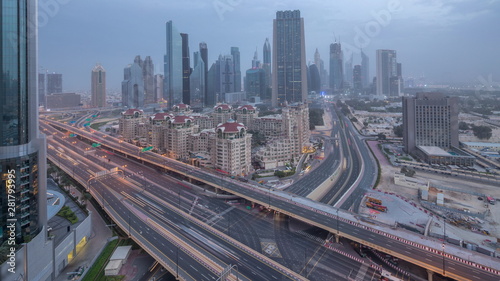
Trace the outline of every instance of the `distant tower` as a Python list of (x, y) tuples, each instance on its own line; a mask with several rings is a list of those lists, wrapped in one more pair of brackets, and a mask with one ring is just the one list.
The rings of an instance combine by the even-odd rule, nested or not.
[(233, 56), (234, 70), (234, 92), (239, 92), (242, 90), (241, 85), (241, 75), (240, 56), (240, 52), (238, 47), (231, 47), (231, 55)]
[(191, 73), (190, 62), (189, 45), (188, 34), (182, 33), (181, 32), (182, 44), (182, 100), (184, 104), (190, 104), (190, 77)]
[(363, 89), (362, 82), (362, 66), (360, 65), (355, 65), (353, 71), (353, 88), (354, 90), (359, 91), (362, 89)]
[(91, 73), (91, 107), (106, 107), (106, 72), (104, 68), (100, 64), (96, 64)]
[(362, 87), (364, 88), (368, 88), (370, 84), (369, 67), (369, 59), (367, 55), (361, 49), (361, 71)]
[(339, 92), (343, 87), (343, 79), (344, 81), (343, 72), (343, 59), (341, 47), (340, 43), (336, 42), (330, 45), (330, 87), (333, 92)]
[(377, 59), (376, 63), (377, 69), (377, 83), (376, 87), (377, 91), (377, 95), (382, 96), (400, 96), (399, 80), (397, 74), (397, 65), (396, 50), (377, 50)]
[(266, 64), (271, 64), (271, 57), (272, 53), (271, 52), (271, 47), (268, 38), (266, 38), (263, 48), (263, 63)]
[(314, 91), (318, 94), (321, 88), (321, 82), (320, 73), (318, 68), (316, 64), (312, 64), (309, 66), (310, 84), (308, 83), (310, 91)]
[(304, 20), (300, 16), (300, 10), (292, 11), (277, 11), (276, 17), (273, 21), (273, 43), (272, 104), (274, 106), (282, 105), (286, 102), (290, 103), (299, 102), (305, 102), (307, 98), (307, 68), (305, 58), (305, 49)]
[(46, 73), (47, 85), (46, 83), (47, 89), (46, 95), (47, 93), (47, 95), (55, 93), (61, 93), (63, 92), (62, 81), (62, 74), (52, 73), (48, 73), (47, 75)]
[(173, 24), (171, 20), (166, 23), (166, 53), (164, 57), (164, 91), (163, 98), (167, 100), (169, 109), (176, 104), (181, 103), (183, 91), (183, 82), (182, 45), (182, 37)]
[(144, 83), (145, 99), (144, 103), (147, 104), (151, 104), (156, 102), (157, 100), (155, 90), (154, 66), (154, 65), (150, 56), (146, 56), (146, 58), (144, 59), (142, 67), (144, 79)]
[(194, 62), (194, 66), (193, 71), (190, 76), (190, 104), (192, 108), (199, 108), (199, 109), (203, 108), (203, 104), (205, 88), (206, 84), (205, 77), (205, 64), (201, 57), (200, 52), (194, 52), (193, 57)]
[(321, 88), (327, 88), (328, 86), (328, 74), (326, 70), (325, 71), (324, 61), (321, 59), (320, 54), (317, 48), (316, 49), (314, 56), (314, 63), (318, 68), (320, 74)]
[(199, 45), (199, 49), (201, 57), (204, 63), (204, 75), (205, 87), (203, 95), (203, 105), (206, 106), (208, 105), (207, 102), (209, 100), (208, 93), (208, 82), (207, 84), (208, 78), (208, 48), (206, 43), (202, 41)]
[(252, 68), (260, 68), (261, 66), (261, 64), (259, 60), (258, 59), (258, 54), (256, 49), (254, 55), (252, 62)]
[(268, 38), (266, 38), (263, 48), (263, 61), (262, 68), (264, 71), (264, 85), (265, 93), (261, 96), (261, 100), (262, 99), (270, 100), (271, 98), (272, 75), (271, 68), (271, 47)]
[(344, 82), (348, 85), (343, 85), (347, 87), (352, 87), (353, 83), (353, 54), (351, 54), (350, 58), (346, 60), (345, 64), (344, 75)]
[(219, 95), (218, 100), (219, 102), (224, 100), (224, 95), (222, 94), (236, 92), (236, 84), (237, 78), (236, 80), (234, 68), (235, 64), (233, 61), (233, 56), (229, 55), (224, 56), (220, 55), (218, 61), (217, 61), (219, 73), (218, 80), (220, 92), (219, 90)]
[(127, 66), (124, 70), (124, 79), (122, 83), (122, 101), (123, 105), (130, 108), (134, 108), (143, 107), (144, 103), (144, 82), (142, 69), (137, 61), (132, 64)]

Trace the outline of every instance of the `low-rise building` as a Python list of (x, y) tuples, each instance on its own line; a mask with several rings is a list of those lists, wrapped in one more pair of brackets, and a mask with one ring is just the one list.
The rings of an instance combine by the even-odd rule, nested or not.
[(271, 115), (253, 118), (253, 130), (258, 132), (266, 137), (267, 141), (275, 138), (279, 138), (283, 136), (283, 120), (281, 115), (277, 114), (275, 115)]
[(273, 169), (286, 164), (292, 161), (293, 156), (290, 152), (293, 148), (292, 142), (288, 139), (277, 139), (260, 148), (254, 155), (254, 160), (258, 163), (261, 168), (266, 169)]

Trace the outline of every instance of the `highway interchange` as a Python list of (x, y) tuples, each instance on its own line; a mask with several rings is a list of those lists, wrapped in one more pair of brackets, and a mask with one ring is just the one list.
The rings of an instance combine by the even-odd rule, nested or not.
[[(193, 230), (194, 224), (161, 206), (166, 202), (156, 202), (160, 198), (186, 212), (190, 212), (194, 202), (197, 202), (191, 215), (203, 221), (213, 223), (213, 227), (222, 231), (253, 249), (261, 251), (260, 237), (277, 240), (277, 245), (283, 253), (279, 261), (312, 280), (343, 280), (351, 273), (353, 277), (362, 265), (344, 256), (326, 249), (320, 243), (299, 237), (283, 227), (278, 227), (267, 220), (256, 217), (230, 206), (222, 201), (200, 198), (186, 190), (179, 189), (179, 182), (150, 169), (144, 169), (140, 174), (128, 171), (139, 170), (141, 166), (125, 159), (114, 157), (112, 164), (118, 164), (125, 172), (125, 179), (114, 176), (101, 177), (97, 180), (91, 180), (89, 186), (96, 190), (97, 200), (104, 205), (107, 212), (115, 213), (117, 217), (123, 219), (126, 232), (130, 221), (132, 238), (139, 240), (159, 256), (165, 253), (173, 261), (177, 252), (177, 247), (167, 241), (148, 245), (148, 241), (162, 241), (162, 236), (151, 230), (152, 227), (139, 218), (137, 214), (128, 210), (140, 209), (173, 232), (177, 232), (200, 247), (208, 240), (212, 241), (212, 247), (207, 248), (216, 259), (224, 260), (229, 264), (237, 264), (239, 272), (252, 280), (286, 280), (290, 279), (255, 259), (246, 255), (236, 248), (214, 245), (225, 245), (223, 241), (199, 229)], [(77, 160), (80, 148), (70, 151), (74, 144), (57, 137), (52, 137), (50, 143), (54, 149), (49, 149), (49, 154), (55, 153), (57, 161), (68, 162), (68, 167), (76, 167), (69, 173), (77, 176), (81, 174), (83, 178), (92, 176), (87, 170), (99, 163), (98, 171), (110, 165), (104, 156), (110, 156), (100, 151), (92, 152)], [(197, 262), (179, 250), (179, 259), (181, 267), (192, 275), (192, 280), (213, 280), (214, 275), (208, 269), (200, 270)], [(371, 267), (362, 273), (362, 280), (374, 280), (379, 276)], [(230, 209), (224, 216), (218, 219), (218, 213)], [(64, 155), (60, 155), (60, 146), (64, 151)], [(287, 249), (301, 249), (301, 251), (291, 251)], [(274, 228), (279, 235), (274, 235)], [(135, 199), (124, 199), (130, 196)], [(73, 165), (77, 162), (85, 164)], [(61, 140), (56, 145), (55, 140)]]
[[(117, 143), (108, 142), (104, 137), (94, 133), (90, 138), (98, 139), (105, 147), (113, 148), (115, 152), (122, 151), (131, 156), (137, 151), (137, 156), (132, 157), (144, 162), (155, 162), (162, 166), (172, 169), (185, 175), (189, 174), (190, 176), (203, 182), (214, 183), (223, 189), (230, 190), (234, 193), (261, 203), (270, 205), (275, 209), (328, 230), (333, 233), (340, 230), (342, 236), (352, 237), (375, 247), (380, 244), (386, 249), (407, 258), (411, 256), (421, 263), (439, 271), (443, 260), (443, 255), (439, 252), (435, 252), (392, 238), (385, 233), (380, 234), (368, 229), (357, 226), (343, 220), (339, 220), (328, 214), (323, 214), (315, 210), (299, 204), (290, 204), (289, 198), (285, 201), (283, 197), (277, 196), (269, 191), (268, 193), (252, 188), (240, 183), (189, 167), (150, 153), (143, 153), (127, 144), (121, 143), (117, 149)], [(498, 275), (479, 269), (475, 265), (470, 266), (454, 259), (445, 257), (447, 268), (452, 276), (461, 276), (467, 280), (495, 280)], [(349, 137), (354, 140), (361, 151), (361, 157), (366, 158), (362, 161), (366, 164), (360, 168), (365, 170), (359, 184), (365, 186), (372, 186), (363, 182), (372, 182), (376, 170), (368, 170), (370, 166), (374, 169), (374, 165), (365, 165), (372, 162), (369, 157), (369, 153), (363, 153), (363, 148), (367, 151), (366, 146), (356, 137), (352, 138), (353, 131)], [(359, 189), (351, 194), (352, 200), (359, 196), (355, 194), (363, 189)], [(345, 206), (354, 204), (346, 200)], [(63, 128), (70, 129), (69, 126), (57, 125)], [(347, 145), (351, 146), (355, 143), (350, 140)], [(356, 175), (360, 173), (353, 171), (352, 174)], [(89, 134), (79, 131), (80, 134)], [(342, 183), (344, 187), (349, 186)], [(350, 124), (344, 121), (345, 125)], [(330, 160), (325, 159), (324, 163)], [(313, 172), (321, 168), (320, 166)]]

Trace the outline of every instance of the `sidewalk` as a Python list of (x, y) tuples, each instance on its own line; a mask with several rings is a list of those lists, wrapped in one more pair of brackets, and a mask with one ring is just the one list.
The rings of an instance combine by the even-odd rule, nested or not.
[(88, 208), (92, 213), (92, 233), (87, 244), (83, 248), (79, 254), (72, 260), (55, 280), (56, 281), (67, 281), (68, 277), (68, 273), (73, 272), (79, 268), (77, 267), (83, 266), (87, 269), (84, 270), (87, 271), (105, 246), (112, 233), (93, 206), (92, 204), (89, 204)]

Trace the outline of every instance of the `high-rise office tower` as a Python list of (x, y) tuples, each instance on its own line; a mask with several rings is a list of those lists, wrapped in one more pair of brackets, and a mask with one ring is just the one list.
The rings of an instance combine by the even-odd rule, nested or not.
[(233, 62), (234, 66), (233, 65), (234, 73), (234, 92), (239, 92), (242, 90), (241, 83), (241, 75), (240, 56), (240, 52), (238, 47), (231, 47), (231, 54), (233, 58)]
[(173, 24), (171, 20), (166, 23), (166, 53), (164, 57), (164, 98), (168, 103), (168, 107), (170, 108), (174, 105), (181, 103), (183, 92), (183, 73), (182, 50), (182, 37)]
[(265, 72), (264, 77), (264, 84), (265, 92), (261, 97), (261, 99), (270, 100), (271, 98), (272, 75), (271, 72), (271, 47), (268, 39), (267, 37), (263, 46), (263, 59), (262, 68)]
[(184, 104), (190, 104), (190, 74), (191, 76), (190, 60), (189, 47), (188, 34), (182, 33), (181, 32), (182, 44), (182, 84), (183, 88), (182, 93), (182, 100)]
[(162, 101), (163, 97), (164, 78), (165, 77), (161, 74), (155, 74), (154, 78), (155, 90), (156, 101)]
[(233, 56), (229, 55), (224, 56), (220, 55), (216, 63), (218, 66), (219, 73), (218, 78), (219, 87), (220, 91), (218, 91), (219, 95), (218, 100), (219, 102), (223, 101), (224, 93), (229, 93), (236, 92), (235, 86), (236, 82), (234, 68), (235, 64), (233, 61)]
[(458, 129), (458, 120), (459, 108), (458, 97), (448, 97), (441, 93), (417, 93), (416, 97), (403, 97), (403, 140), (405, 152), (413, 154), (416, 150), (417, 146), (435, 146), (446, 149), (453, 147), (459, 148)]
[(265, 71), (261, 68), (253, 68), (246, 71), (245, 87), (245, 91), (247, 95), (248, 98), (253, 97), (257, 97), (262, 98), (262, 97), (265, 93), (266, 89), (265, 88)]
[(46, 94), (61, 93), (63, 92), (62, 81), (62, 74), (52, 73), (48, 73), (46, 78), (47, 86)]
[(155, 83), (154, 65), (152, 60), (150, 56), (146, 56), (146, 57), (142, 63), (142, 67), (144, 80), (144, 87), (145, 99), (144, 104), (151, 104), (156, 102)]
[(361, 71), (362, 87), (364, 88), (368, 88), (370, 84), (369, 69), (369, 59), (367, 55), (361, 49)]
[(310, 91), (314, 91), (318, 94), (321, 88), (321, 81), (319, 69), (316, 64), (311, 64), (309, 67), (309, 75), (310, 79), (308, 83), (309, 89)]
[(190, 104), (192, 108), (196, 108), (200, 109), (203, 108), (204, 95), (205, 91), (206, 84), (205, 77), (205, 64), (201, 57), (200, 52), (194, 52), (193, 57), (194, 62), (194, 66), (193, 71), (190, 76), (190, 91), (191, 89), (190, 98)]
[(207, 94), (205, 102), (206, 107), (215, 105), (220, 91), (220, 83), (218, 83), (219, 79), (217, 78), (220, 76), (218, 66), (220, 65), (216, 62), (211, 65), (211, 66), (207, 74), (207, 82), (206, 80), (207, 87)]
[(353, 83), (353, 54), (351, 54), (350, 58), (345, 60), (344, 79), (344, 83), (346, 83), (345, 87), (352, 87)]
[(353, 89), (356, 91), (360, 91), (362, 88), (363, 90), (362, 79), (362, 66), (360, 65), (355, 65), (353, 71)]
[(314, 63), (318, 68), (320, 74), (321, 88), (327, 88), (328, 86), (328, 74), (326, 70), (324, 65), (324, 61), (321, 59), (320, 54), (317, 48), (316, 49), (314, 56)]
[(256, 49), (255, 51), (254, 56), (252, 60), (252, 68), (261, 68), (261, 63), (259, 59), (258, 58), (258, 53)]
[(132, 64), (127, 66), (124, 70), (124, 79), (122, 82), (122, 100), (123, 106), (126, 106), (130, 108), (138, 108), (144, 106), (144, 82), (143, 73), (142, 69), (137, 61)]
[[(46, 280), (51, 274), (40, 273), (43, 268), (38, 267), (38, 260), (42, 257), (38, 251), (47, 242), (45, 234), (42, 230), (47, 222), (46, 176), (47, 172), (46, 161), (46, 140), (39, 130), (38, 114), (37, 77), (37, 20), (36, 15), (37, 1), (23, 0), (1, 0), (0, 17), (2, 21), (0, 31), (0, 40), (2, 44), (0, 51), (0, 63), (2, 70), (0, 77), (0, 112), (1, 116), (0, 129), (0, 167), (2, 187), (0, 191), (0, 245), (9, 239), (9, 247), (21, 246), (29, 240), (34, 241), (26, 251), (18, 251), (15, 257), (15, 273), (9, 272), (7, 277), (0, 271), (0, 279), (11, 280), (30, 280), (34, 274), (40, 274), (41, 280)], [(26, 252), (30, 255), (30, 260), (25, 256)], [(47, 258), (53, 257), (48, 253)]]
[(45, 73), (39, 73), (38, 76), (38, 101), (39, 105), (43, 106), (45, 105), (46, 87), (46, 77)]
[(263, 46), (263, 64), (269, 64), (269, 66), (272, 62), (271, 61), (271, 57), (272, 53), (271, 52), (271, 47), (268, 39), (267, 37)]
[(395, 87), (390, 86), (393, 85), (399, 84), (397, 73), (397, 67), (396, 50), (377, 50), (377, 60), (376, 64), (377, 74), (377, 83), (376, 87), (377, 91), (377, 95), (382, 96), (399, 96), (400, 92), (399, 90), (399, 86)]
[(332, 92), (336, 92), (340, 91), (343, 87), (343, 82), (344, 78), (343, 75), (343, 57), (340, 43), (334, 42), (336, 43), (331, 44), (330, 47), (330, 87)]
[(207, 84), (208, 76), (208, 48), (206, 43), (202, 41), (199, 45), (199, 51), (202, 59), (204, 63), (204, 75), (205, 87), (203, 95), (203, 105), (206, 106), (212, 105), (214, 104), (209, 104), (207, 103), (209, 99), (208, 94), (208, 82)]
[(300, 10), (292, 11), (277, 11), (276, 17), (273, 21), (273, 34), (272, 89), (272, 106), (282, 105), (286, 102), (290, 103), (297, 102), (305, 102), (307, 98), (307, 68), (305, 59), (305, 49), (304, 20), (300, 16)]
[(104, 68), (100, 64), (96, 64), (91, 73), (91, 107), (106, 107), (106, 72)]

